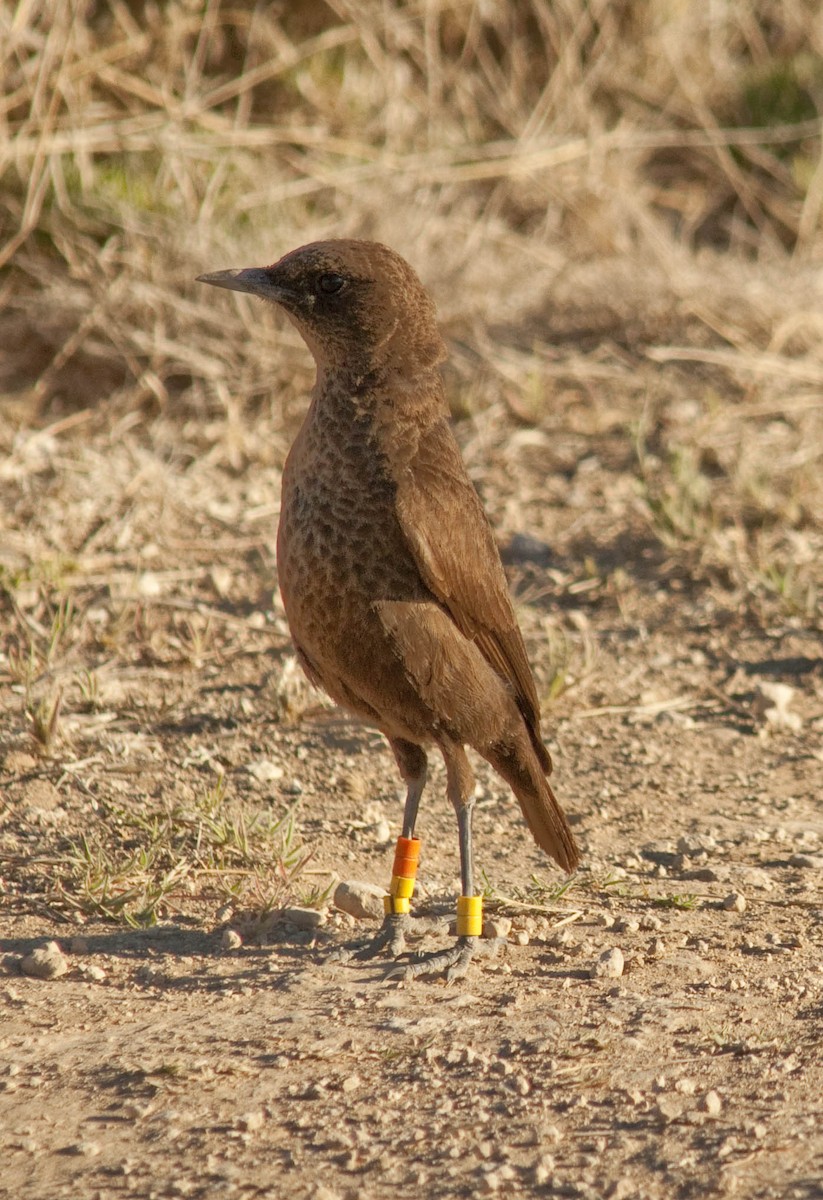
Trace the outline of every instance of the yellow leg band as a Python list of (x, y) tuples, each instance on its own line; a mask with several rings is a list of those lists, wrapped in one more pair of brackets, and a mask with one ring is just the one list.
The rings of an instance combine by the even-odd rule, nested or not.
[(390, 893), (393, 897), (405, 899), (410, 899), (414, 893), (415, 881), (413, 878), (408, 878), (396, 875), (393, 875), (391, 880)]
[(459, 896), (457, 902), (457, 936), (481, 936), (483, 919), (482, 912), (482, 895), (474, 896)]
[(391, 895), (385, 895), (383, 899), (384, 907), (384, 912), (386, 915), (397, 914), (408, 914), (410, 910), (409, 898)]

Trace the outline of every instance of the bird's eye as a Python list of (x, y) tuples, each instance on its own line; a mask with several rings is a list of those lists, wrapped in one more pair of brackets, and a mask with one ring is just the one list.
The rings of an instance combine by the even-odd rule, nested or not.
[(345, 278), (338, 274), (332, 273), (326, 273), (319, 276), (317, 283), (317, 287), (318, 291), (324, 294), (334, 294), (340, 292), (346, 282)]

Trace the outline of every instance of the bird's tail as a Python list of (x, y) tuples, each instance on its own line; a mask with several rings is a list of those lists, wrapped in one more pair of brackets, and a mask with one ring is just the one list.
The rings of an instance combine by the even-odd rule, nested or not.
[[(525, 741), (514, 745), (497, 745), (483, 753), (497, 772), (508, 782), (519, 802), (523, 814), (537, 844), (567, 872), (573, 872), (579, 861), (579, 851), (565, 815), (560, 807), (532, 745)], [(550, 761), (546, 754), (546, 763), (550, 770)]]

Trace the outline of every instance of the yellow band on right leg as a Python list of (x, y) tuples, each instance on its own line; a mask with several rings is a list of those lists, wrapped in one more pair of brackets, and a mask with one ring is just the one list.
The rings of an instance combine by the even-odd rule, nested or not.
[(407, 914), (410, 910), (410, 904), (408, 898), (388, 894), (383, 897), (384, 915), (401, 914)]
[(474, 896), (459, 896), (457, 902), (457, 936), (480, 936), (482, 932), (483, 915), (482, 911), (483, 895)]

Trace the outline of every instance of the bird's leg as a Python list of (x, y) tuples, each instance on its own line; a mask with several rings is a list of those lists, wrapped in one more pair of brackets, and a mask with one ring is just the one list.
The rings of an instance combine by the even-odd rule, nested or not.
[(420, 844), (414, 833), (419, 805), (427, 778), (427, 757), (421, 746), (402, 739), (391, 739), (390, 743), (401, 773), (407, 785), (401, 836), (397, 840), (390, 890), (384, 898), (384, 921), (376, 935), (364, 942), (342, 947), (330, 956), (330, 961), (365, 960), (375, 957), (385, 950), (395, 958), (405, 950), (405, 938), (411, 925), (410, 900), (413, 894)]
[(495, 942), (481, 948), (480, 937), (482, 930), (482, 895), (475, 894), (472, 851), (472, 820), (474, 805), (474, 776), (463, 747), (455, 743), (441, 743), (447, 773), (447, 793), (456, 811), (458, 830), (462, 893), (457, 902), (457, 941), (447, 950), (417, 955), (407, 967), (397, 969), (393, 974), (409, 979), (422, 975), (445, 971), (447, 983), (464, 975), (472, 958), (480, 952), (496, 952), (499, 945)]

